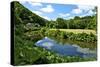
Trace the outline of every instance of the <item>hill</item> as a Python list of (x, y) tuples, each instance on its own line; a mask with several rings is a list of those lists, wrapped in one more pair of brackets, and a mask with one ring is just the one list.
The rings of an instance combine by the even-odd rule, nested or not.
[(13, 13), (15, 22), (15, 24), (24, 23), (22, 24), (32, 23), (37, 24), (41, 26), (45, 25), (45, 22), (47, 22), (47, 20), (39, 16), (34, 13), (33, 13), (28, 9), (18, 2), (17, 1), (13, 1), (15, 2), (12, 2), (13, 6), (11, 9)]

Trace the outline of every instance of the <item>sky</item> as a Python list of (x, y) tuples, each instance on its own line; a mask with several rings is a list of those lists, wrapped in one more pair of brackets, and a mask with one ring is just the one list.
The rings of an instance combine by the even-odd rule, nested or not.
[(48, 20), (56, 20), (57, 18), (70, 19), (74, 18), (76, 16), (84, 17), (85, 16), (91, 16), (95, 14), (92, 10), (96, 7), (95, 6), (83, 5), (69, 4), (61, 4), (47, 3), (32, 2), (30, 1), (24, 1), (20, 2), (20, 3), (34, 13), (35, 13), (40, 16)]

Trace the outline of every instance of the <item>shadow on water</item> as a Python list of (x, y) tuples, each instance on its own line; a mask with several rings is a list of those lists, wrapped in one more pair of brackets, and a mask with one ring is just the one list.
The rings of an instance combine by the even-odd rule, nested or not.
[[(79, 56), (85, 58), (89, 58), (87, 57), (91, 58), (89, 57), (93, 58), (96, 58), (96, 53), (97, 55), (96, 50), (97, 49), (92, 49), (92, 50), (88, 48), (83, 48), (76, 44), (68, 43), (64, 43), (66, 44), (58, 42), (54, 40), (47, 37), (44, 38), (40, 40), (35, 43), (36, 46), (42, 47), (46, 49), (54, 52), (60, 55), (65, 56)], [(85, 43), (85, 45), (86, 45), (86, 44)]]

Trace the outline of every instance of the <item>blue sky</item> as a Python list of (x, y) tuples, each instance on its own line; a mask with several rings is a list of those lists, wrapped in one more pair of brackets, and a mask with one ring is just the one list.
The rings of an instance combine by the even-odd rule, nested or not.
[(56, 20), (59, 16), (59, 18), (70, 19), (75, 17), (76, 16), (80, 16), (81, 17), (86, 16), (90, 16), (96, 14), (92, 11), (94, 8), (94, 6), (83, 5), (79, 5), (65, 4), (61, 4), (47, 3), (39, 3), (28, 1), (22, 1), (24, 2), (20, 2), (20, 3), (30, 10), (34, 13), (35, 13), (40, 16), (48, 20)]

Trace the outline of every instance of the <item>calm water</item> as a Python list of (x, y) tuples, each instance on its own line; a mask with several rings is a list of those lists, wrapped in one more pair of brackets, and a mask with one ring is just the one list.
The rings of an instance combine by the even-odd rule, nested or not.
[[(96, 49), (92, 50), (91, 50), (88, 48), (83, 48), (79, 46), (76, 44), (69, 44), (71, 43), (62, 44), (60, 41), (60, 43), (47, 37), (43, 38), (43, 39), (36, 42), (35, 45), (38, 46), (45, 48), (48, 50), (52, 51), (58, 54), (65, 56), (79, 56), (85, 58), (89, 58), (87, 57), (91, 58), (89, 57), (93, 58), (96, 58), (97, 52), (96, 54)], [(85, 45), (86, 45), (86, 44), (85, 43)]]

